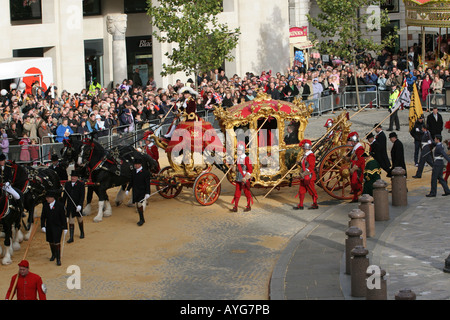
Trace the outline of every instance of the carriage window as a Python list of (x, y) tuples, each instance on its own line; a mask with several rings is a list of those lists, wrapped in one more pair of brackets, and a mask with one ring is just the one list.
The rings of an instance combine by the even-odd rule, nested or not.
[(258, 133), (258, 146), (261, 147), (269, 146), (273, 147), (278, 145), (279, 137), (277, 118), (269, 117), (269, 119), (261, 118), (257, 122), (257, 128), (261, 130)]
[(285, 124), (284, 141), (286, 145), (298, 145), (300, 141), (298, 137), (299, 123), (295, 121), (286, 121)]

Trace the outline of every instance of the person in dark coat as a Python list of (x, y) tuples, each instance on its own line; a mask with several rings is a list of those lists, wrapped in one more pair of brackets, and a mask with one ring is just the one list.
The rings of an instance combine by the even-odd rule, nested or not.
[(434, 162), (432, 153), (433, 145), (433, 140), (431, 136), (431, 134), (426, 123), (422, 127), (421, 150), (421, 152), (418, 167), (416, 173), (413, 177), (418, 179), (422, 177), (423, 170), (426, 162), (427, 163), (432, 167)]
[(443, 177), (444, 163), (444, 158), (448, 162), (450, 162), (450, 157), (446, 153), (444, 147), (442, 143), (442, 136), (437, 133), (434, 139), (434, 143), (436, 144), (434, 152), (434, 159), (435, 159), (432, 171), (431, 184), (431, 189), (429, 193), (425, 197), (436, 197), (437, 191), (437, 181), (441, 184), (444, 190), (444, 194), (441, 196), (446, 196), (450, 195), (450, 190), (446, 181)]
[(66, 243), (70, 243), (74, 241), (73, 237), (74, 235), (74, 226), (75, 218), (77, 219), (80, 232), (80, 239), (83, 239), (85, 236), (84, 231), (82, 209), (85, 197), (85, 186), (84, 182), (78, 179), (79, 175), (77, 171), (73, 170), (71, 174), (71, 180), (66, 182), (64, 185), (63, 203), (66, 207), (67, 212), (67, 216), (69, 219), (69, 239)]
[(392, 165), (390, 170), (387, 176), (392, 178), (392, 170), (397, 167), (402, 167), (405, 171), (405, 176), (407, 176), (406, 169), (406, 167), (404, 155), (404, 148), (402, 143), (398, 138), (396, 133), (392, 131), (389, 135), (389, 139), (393, 144), (391, 151), (391, 157)]
[(426, 123), (431, 134), (432, 139), (434, 139), (435, 135), (437, 134), (441, 135), (443, 128), (443, 119), (441, 115), (438, 111), (437, 106), (434, 106), (433, 111), (432, 113), (427, 116), (427, 118)]
[(410, 132), (411, 136), (414, 138), (414, 161), (416, 168), (419, 164), (419, 155), (421, 147), (421, 140), (423, 135), (423, 131), (422, 128), (424, 124), (424, 115), (422, 114), (416, 121), (413, 127)]
[(381, 124), (375, 124), (374, 126), (376, 134), (374, 137), (375, 138), (376, 144), (373, 157), (376, 159), (382, 169), (387, 173), (389, 173), (390, 167), (390, 162), (387, 151), (387, 139), (385, 134), (382, 128)]
[(59, 190), (48, 190), (46, 194), (46, 202), (43, 203), (41, 217), (41, 223), (42, 231), (46, 233), (46, 240), (50, 246), (52, 255), (49, 261), (54, 261), (56, 258), (56, 263), (59, 267), (61, 264), (61, 239), (62, 233), (67, 234), (67, 227), (66, 210), (64, 204), (59, 199), (61, 194)]
[(51, 157), (52, 164), (48, 167), (53, 170), (58, 174), (60, 181), (67, 181), (68, 179), (67, 169), (59, 162), (59, 159), (57, 155), (55, 154), (54, 153)]
[(138, 226), (142, 226), (145, 222), (144, 215), (145, 208), (147, 199), (150, 197), (150, 175), (149, 171), (143, 169), (142, 163), (142, 159), (135, 159), (134, 166), (130, 182), (128, 185), (126, 192), (127, 196), (130, 189), (133, 189), (132, 196), (132, 201), (136, 206), (139, 216)]

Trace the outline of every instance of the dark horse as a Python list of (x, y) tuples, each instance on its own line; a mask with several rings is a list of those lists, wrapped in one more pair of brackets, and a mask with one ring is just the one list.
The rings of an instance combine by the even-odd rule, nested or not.
[[(2, 189), (0, 189), (0, 223), (5, 234), (5, 239), (4, 241), (5, 251), (2, 261), (3, 266), (4, 265), (13, 263), (11, 257), (14, 250), (19, 250), (20, 246), (19, 241), (20, 243), (19, 230), (20, 232), (21, 211), (20, 207), (17, 203), (17, 201), (6, 192)], [(0, 246), (0, 253), (2, 251)]]
[[(47, 168), (35, 168), (26, 166), (25, 169), (27, 173), (28, 179), (27, 184), (24, 190), (22, 190), (23, 194), (24, 208), (28, 213), (27, 228), (29, 230), (34, 221), (34, 212), (35, 206), (44, 202), (45, 198), (46, 191), (51, 190), (57, 190), (61, 188), (61, 186), (58, 174), (54, 170)], [(29, 235), (27, 235), (26, 238), (27, 239)]]
[[(45, 200), (45, 191), (51, 189), (60, 189), (60, 184), (59, 177), (55, 171), (48, 168), (39, 168), (37, 169), (30, 166), (26, 166), (7, 161), (6, 165), (11, 167), (13, 176), (11, 184), (20, 194), (21, 198), (18, 204), (22, 214), (25, 209), (28, 213), (28, 222), (25, 228), (29, 230), (34, 218), (34, 212), (35, 206), (41, 203)], [(28, 233), (24, 239), (28, 239), (29, 235)]]
[(107, 193), (108, 189), (118, 186), (121, 186), (115, 200), (117, 205), (121, 203), (125, 189), (130, 181), (133, 168), (134, 160), (139, 159), (143, 160), (143, 170), (149, 170), (152, 174), (157, 173), (158, 163), (148, 155), (140, 152), (131, 146), (118, 146), (108, 150), (102, 147), (100, 143), (93, 139), (85, 139), (82, 143), (80, 150), (77, 154), (78, 158), (77, 163), (78, 167), (85, 168), (93, 185), (93, 189), (99, 198), (98, 213), (94, 220), (96, 222), (102, 221), (103, 215), (108, 216), (112, 214), (111, 207)]

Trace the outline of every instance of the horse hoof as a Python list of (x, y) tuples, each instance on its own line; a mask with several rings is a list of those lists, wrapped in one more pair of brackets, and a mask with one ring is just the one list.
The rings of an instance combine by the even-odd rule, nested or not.
[(21, 247), (19, 243), (14, 243), (12, 246), (13, 250), (15, 251), (19, 251)]
[(4, 258), (2, 261), (2, 265), (8, 265), (12, 263), (12, 261), (13, 260)]
[(121, 205), (122, 202), (115, 202), (115, 203), (117, 207)]
[(102, 219), (100, 218), (95, 218), (94, 217), (93, 222), (97, 223), (102, 221)]

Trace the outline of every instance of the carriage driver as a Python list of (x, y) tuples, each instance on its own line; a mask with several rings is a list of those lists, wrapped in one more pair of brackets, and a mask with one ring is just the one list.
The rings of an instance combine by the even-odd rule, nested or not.
[(315, 166), (316, 158), (313, 152), (311, 151), (312, 145), (311, 141), (305, 139), (301, 141), (300, 145), (304, 150), (304, 154), (301, 160), (297, 164), (301, 169), (301, 178), (300, 182), (299, 191), (296, 197), (299, 196), (299, 204), (293, 208), (296, 210), (303, 210), (304, 208), (303, 204), (306, 193), (308, 193), (312, 196), (313, 204), (309, 209), (317, 209), (319, 208), (317, 203), (318, 199), (318, 195), (315, 188), (316, 175), (315, 170)]
[(236, 164), (232, 166), (236, 169), (235, 187), (235, 192), (232, 204), (234, 203), (234, 207), (230, 210), (237, 213), (239, 200), (243, 191), (247, 199), (247, 205), (243, 212), (247, 212), (251, 210), (251, 205), (253, 202), (252, 195), (250, 189), (250, 180), (252, 172), (252, 166), (249, 158), (245, 153), (245, 142), (239, 142), (237, 148), (237, 157)]
[(349, 158), (346, 159), (350, 162), (351, 189), (353, 194), (353, 198), (351, 202), (358, 202), (358, 195), (362, 192), (364, 179), (365, 159), (364, 155), (366, 151), (359, 141), (359, 137), (356, 132), (352, 132), (348, 135), (347, 144), (353, 147)]
[(126, 195), (128, 195), (130, 189), (133, 188), (132, 198), (132, 202), (136, 204), (136, 208), (139, 215), (139, 220), (137, 223), (138, 226), (142, 226), (145, 222), (144, 217), (144, 213), (147, 199), (150, 197), (150, 174), (148, 170), (144, 170), (142, 164), (142, 159), (136, 158), (134, 162), (134, 169), (132, 173), (131, 179), (126, 191)]
[(78, 179), (80, 174), (74, 169), (71, 173), (71, 180), (66, 182), (64, 185), (63, 203), (65, 204), (66, 208), (67, 217), (69, 218), (69, 239), (67, 243), (73, 242), (75, 217), (76, 217), (80, 231), (80, 239), (84, 239), (84, 229), (83, 224), (82, 207), (84, 202), (85, 196), (85, 186), (84, 182)]
[(21, 200), (21, 191), (20, 191), (12, 186), (11, 183), (13, 179), (13, 175), (11, 167), (8, 165), (6, 165), (6, 157), (3, 153), (1, 154), (0, 155), (0, 182), (2, 186), (3, 189), (14, 198), (22, 214), (23, 212), (23, 204)]

